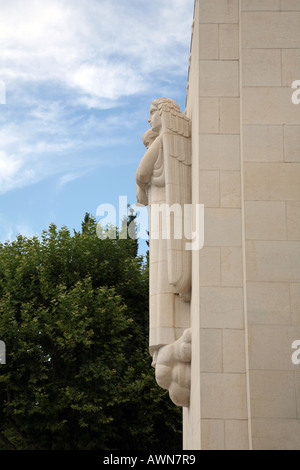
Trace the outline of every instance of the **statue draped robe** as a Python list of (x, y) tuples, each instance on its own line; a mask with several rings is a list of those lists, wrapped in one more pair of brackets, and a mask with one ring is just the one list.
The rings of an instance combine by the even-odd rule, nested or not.
[(146, 202), (149, 206), (149, 235), (150, 296), (149, 347), (155, 366), (155, 359), (158, 349), (177, 340), (190, 325), (189, 312), (189, 305), (191, 285), (191, 252), (186, 250), (187, 236), (186, 232), (191, 233), (191, 215), (189, 211), (191, 202), (191, 158), (190, 125), (189, 119), (181, 113), (176, 102), (174, 107), (172, 100), (160, 99), (152, 103), (162, 102), (160, 109), (162, 121), (162, 129), (158, 136), (152, 135), (152, 140), (138, 168), (136, 175), (136, 180), (138, 188), (138, 202)]

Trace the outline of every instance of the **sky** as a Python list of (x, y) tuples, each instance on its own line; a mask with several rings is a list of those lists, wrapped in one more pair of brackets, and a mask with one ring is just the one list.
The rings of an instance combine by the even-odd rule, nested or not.
[[(0, 242), (11, 241), (19, 234), (29, 237), (41, 234), (51, 223), (78, 230), (87, 211), (100, 221), (103, 205), (108, 203), (116, 209), (117, 223), (122, 211), (119, 207), (119, 198), (133, 206), (136, 201), (135, 172), (146, 149), (142, 142), (142, 136), (149, 127), (148, 118), (151, 101), (162, 96), (175, 99), (184, 113), (185, 106), (194, 0), (0, 0)], [(143, 252), (143, 240), (139, 246)]]

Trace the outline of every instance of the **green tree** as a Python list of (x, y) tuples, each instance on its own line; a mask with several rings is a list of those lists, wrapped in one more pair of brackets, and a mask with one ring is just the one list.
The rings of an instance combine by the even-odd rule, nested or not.
[(96, 219), (86, 213), (81, 232), (71, 234), (66, 227), (59, 229), (53, 224), (40, 237), (27, 238), (19, 235), (13, 242), (0, 244), (0, 339), (6, 343), (6, 365), (0, 365), (0, 449), (88, 449), (93, 450), (124, 449), (181, 449), (181, 411), (171, 403), (167, 393), (156, 385), (148, 349), (148, 269), (142, 257), (137, 256), (136, 239), (98, 239)]

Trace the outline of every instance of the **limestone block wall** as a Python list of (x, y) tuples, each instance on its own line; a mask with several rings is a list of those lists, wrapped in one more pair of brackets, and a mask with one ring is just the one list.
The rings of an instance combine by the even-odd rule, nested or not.
[(184, 410), (184, 448), (192, 449), (300, 449), (300, 366), (292, 363), (292, 342), (300, 337), (300, 106), (292, 103), (292, 82), (300, 79), (300, 0), (195, 0), (186, 113), (192, 120), (193, 176), (193, 203), (205, 204), (205, 241), (202, 250), (193, 252), (193, 276), (191, 316), (193, 334), (191, 406)]

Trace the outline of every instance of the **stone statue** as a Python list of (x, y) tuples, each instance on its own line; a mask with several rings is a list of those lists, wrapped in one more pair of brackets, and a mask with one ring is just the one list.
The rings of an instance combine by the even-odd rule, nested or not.
[(156, 369), (156, 379), (159, 385), (169, 390), (172, 401), (179, 406), (189, 406), (191, 346), (190, 317), (189, 313), (191, 284), (191, 252), (186, 249), (187, 236), (186, 231), (190, 223), (191, 215), (187, 210), (189, 217), (185, 217), (185, 208), (191, 204), (191, 154), (190, 121), (180, 110), (176, 102), (165, 98), (159, 98), (151, 103), (149, 121), (151, 128), (142, 137), (147, 150), (136, 172), (137, 194), (137, 204), (149, 206), (150, 298), (150, 316), (149, 349), (153, 360), (152, 364)]

